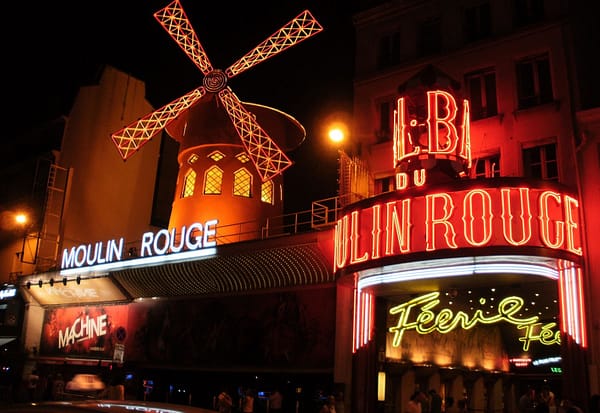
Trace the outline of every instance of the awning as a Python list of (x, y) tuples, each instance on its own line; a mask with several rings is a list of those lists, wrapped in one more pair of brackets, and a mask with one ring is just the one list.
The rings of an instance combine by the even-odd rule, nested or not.
[(0, 337), (0, 346), (4, 346), (4, 345), (13, 341), (16, 340), (16, 337)]

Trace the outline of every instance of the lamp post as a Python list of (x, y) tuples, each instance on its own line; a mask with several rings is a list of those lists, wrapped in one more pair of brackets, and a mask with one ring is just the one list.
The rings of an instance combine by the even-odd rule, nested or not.
[[(330, 142), (338, 146), (338, 194), (340, 201), (342, 207), (370, 196), (369, 191), (370, 174), (365, 162), (357, 156), (355, 146), (350, 138), (349, 128), (345, 122), (332, 122), (329, 126), (327, 134)], [(350, 153), (345, 150), (348, 148)]]

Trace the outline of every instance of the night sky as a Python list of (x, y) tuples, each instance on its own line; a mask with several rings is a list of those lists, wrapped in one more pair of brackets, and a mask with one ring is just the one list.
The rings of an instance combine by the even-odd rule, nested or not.
[[(109, 64), (146, 82), (147, 99), (156, 109), (202, 84), (202, 74), (154, 18), (153, 13), (168, 4), (168, 0), (109, 0), (95, 2), (69, 1), (35, 3), (15, 2), (6, 10), (3, 40), (7, 82), (4, 87), (4, 99), (9, 108), (1, 142), (3, 154), (16, 160), (55, 144), (48, 133), (60, 118), (68, 114), (79, 87), (93, 82), (103, 64)], [(264, 1), (235, 3), (219, 1), (180, 0), (214, 68), (224, 69), (307, 8), (324, 27), (324, 31), (257, 65), (230, 80), (228, 84), (241, 100), (274, 107), (296, 117), (307, 128), (307, 137), (303, 145), (289, 154), (296, 164), (284, 174), (287, 189), (286, 205), (295, 204), (301, 209), (310, 208), (310, 201), (336, 195), (336, 152), (326, 140), (322, 127), (328, 117), (337, 113), (349, 115), (352, 109), (352, 97), (354, 32), (350, 2), (339, 0)], [(318, 179), (323, 172), (325, 177), (307, 193), (306, 181)], [(301, 194), (294, 189), (301, 186)]]

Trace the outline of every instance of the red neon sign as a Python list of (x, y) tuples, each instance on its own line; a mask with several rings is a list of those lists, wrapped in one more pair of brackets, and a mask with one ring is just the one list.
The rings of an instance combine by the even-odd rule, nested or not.
[(411, 196), (405, 191), (379, 197), (380, 202), (372, 203), (367, 207), (349, 211), (338, 220), (335, 231), (334, 270), (357, 264), (388, 257), (421, 252), (432, 252), (451, 249), (486, 247), (538, 247), (562, 251), (580, 256), (582, 252), (579, 216), (579, 201), (571, 195), (556, 189), (534, 188), (522, 185), (467, 189), (452, 191), (433, 191), (423, 195)]

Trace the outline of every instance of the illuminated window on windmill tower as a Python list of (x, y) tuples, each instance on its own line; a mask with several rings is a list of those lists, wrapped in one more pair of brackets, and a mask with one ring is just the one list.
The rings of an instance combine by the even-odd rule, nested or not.
[(261, 201), (265, 203), (272, 204), (273, 204), (273, 198), (274, 200), (273, 191), (273, 185), (272, 181), (267, 181), (262, 183), (261, 188)]
[(185, 176), (182, 194), (182, 198), (190, 197), (193, 196), (196, 179), (196, 173), (195, 171), (190, 169), (186, 174)]
[(212, 166), (206, 171), (205, 176), (204, 194), (221, 194), (222, 190), (223, 172), (220, 168), (216, 166)]
[(237, 196), (247, 197), (251, 197), (252, 176), (246, 168), (242, 168), (234, 172), (234, 181), (233, 194)]

